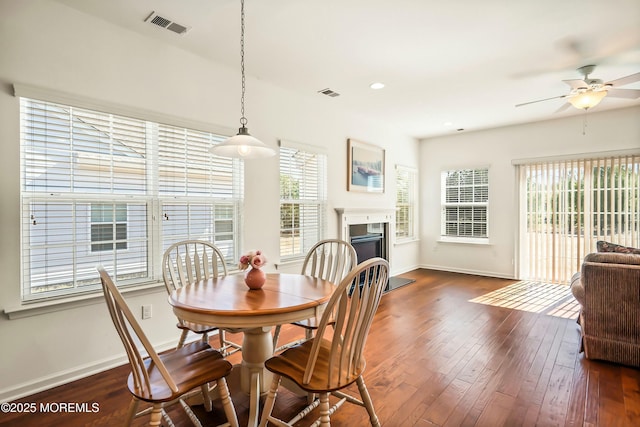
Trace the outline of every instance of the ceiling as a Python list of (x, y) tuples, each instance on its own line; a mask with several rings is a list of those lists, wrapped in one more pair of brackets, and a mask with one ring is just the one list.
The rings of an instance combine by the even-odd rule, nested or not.
[[(515, 108), (515, 104), (567, 94), (570, 88), (561, 80), (582, 78), (576, 69), (584, 65), (598, 65), (590, 77), (607, 81), (640, 72), (640, 0), (538, 0), (534, 1), (488, 0), (246, 0), (245, 9), (246, 18), (245, 55), (247, 75), (307, 96), (316, 96), (336, 106), (397, 127), (404, 134), (419, 138), (542, 120), (585, 113), (574, 108), (554, 113), (566, 100), (555, 99)], [(148, 37), (173, 45), (239, 70), (240, 0), (56, 0), (62, 3)], [(153, 11), (190, 29), (181, 35), (143, 21)], [(640, 105), (640, 99), (618, 99), (607, 97), (593, 111)], [(328, 87), (341, 95), (331, 98), (317, 92)], [(369, 84), (380, 81), (386, 85), (382, 90), (371, 90)], [(623, 87), (640, 89), (640, 82)], [(247, 98), (251, 97), (251, 86), (247, 85)]]

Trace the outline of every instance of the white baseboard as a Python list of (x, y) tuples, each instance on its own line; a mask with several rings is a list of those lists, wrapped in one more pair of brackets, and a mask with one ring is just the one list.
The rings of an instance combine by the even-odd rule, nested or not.
[(422, 267), (417, 265), (416, 266), (406, 267), (402, 269), (395, 269), (391, 271), (390, 271), (389, 275), (390, 277), (395, 276), (413, 271)]
[(434, 265), (421, 265), (419, 268), (450, 272), (466, 274), (482, 276), (489, 277), (501, 278), (505, 279), (516, 280), (514, 276), (510, 274), (499, 273), (495, 272), (476, 270), (453, 268)]

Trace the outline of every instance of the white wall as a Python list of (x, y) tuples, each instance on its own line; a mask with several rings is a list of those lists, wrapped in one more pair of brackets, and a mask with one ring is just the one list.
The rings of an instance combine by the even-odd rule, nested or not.
[[(116, 27), (49, 0), (3, 0), (0, 4), (0, 169), (0, 260), (0, 309), (20, 307), (20, 246), (19, 105), (11, 87), (13, 83), (27, 84), (145, 111), (237, 130), (239, 117), (239, 70), (225, 68), (188, 53)], [(337, 237), (337, 216), (333, 209), (337, 207), (370, 207), (393, 208), (395, 201), (393, 167), (396, 163), (417, 167), (418, 147), (417, 142), (398, 131), (341, 111), (339, 98), (328, 98), (312, 93), (306, 98), (247, 76), (247, 114), (253, 135), (275, 148), (279, 138), (327, 147), (329, 180), (328, 237)], [(98, 298), (79, 306), (67, 306), (62, 310), (12, 320), (0, 315), (0, 340), (3, 344), (0, 354), (0, 402), (32, 393), (123, 361), (123, 352), (102, 301)], [(269, 259), (271, 269), (278, 261), (278, 235), (279, 219), (278, 162), (276, 158), (246, 162), (245, 191), (246, 199), (244, 249), (261, 248)], [(346, 143), (348, 137), (385, 147), (387, 156), (387, 194), (370, 195), (346, 192)], [(153, 304), (154, 317), (141, 323), (153, 342), (160, 347), (176, 344), (178, 333), (163, 288), (127, 296), (134, 310), (147, 303)], [(418, 243), (394, 247), (392, 274), (411, 270), (419, 265)]]
[[(524, 125), (506, 127), (422, 140), (420, 146), (420, 168), (422, 225), (421, 230), (421, 261), (423, 267), (499, 277), (514, 278), (517, 230), (516, 175), (512, 160), (519, 159), (579, 154), (615, 150), (640, 149), (640, 106), (604, 112), (591, 111), (586, 114), (587, 123), (586, 134), (582, 132), (584, 115), (562, 118)], [(490, 246), (439, 242), (440, 230), (440, 173), (445, 170), (489, 165), (489, 222)]]

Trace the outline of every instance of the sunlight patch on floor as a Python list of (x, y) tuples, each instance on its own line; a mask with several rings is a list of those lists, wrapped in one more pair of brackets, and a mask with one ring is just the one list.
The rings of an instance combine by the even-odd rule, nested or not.
[(580, 306), (573, 296), (568, 285), (563, 285), (546, 283), (531, 281), (521, 281), (505, 287), (491, 292), (471, 300), (471, 302), (543, 314), (559, 317), (574, 319), (578, 317)]

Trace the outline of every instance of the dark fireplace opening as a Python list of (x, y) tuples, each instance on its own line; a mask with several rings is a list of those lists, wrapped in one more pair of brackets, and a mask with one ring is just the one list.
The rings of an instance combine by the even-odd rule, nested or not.
[[(387, 253), (387, 249), (385, 240), (387, 233), (387, 223), (374, 223), (370, 224), (355, 224), (349, 226), (350, 241), (356, 252), (358, 264), (368, 259), (376, 257), (380, 257), (388, 260)], [(363, 274), (360, 279), (360, 286), (362, 286), (365, 279)], [(385, 291), (389, 290), (389, 283), (386, 284)]]
[(373, 224), (357, 224), (349, 226), (350, 238), (350, 242), (356, 251), (358, 263), (374, 257), (379, 257), (387, 259), (385, 239), (387, 223), (375, 223)]

